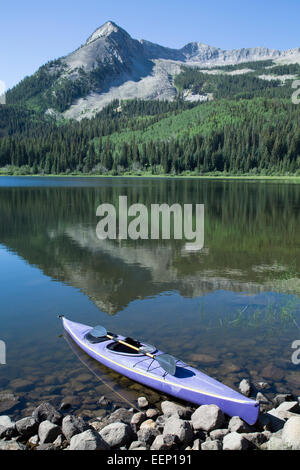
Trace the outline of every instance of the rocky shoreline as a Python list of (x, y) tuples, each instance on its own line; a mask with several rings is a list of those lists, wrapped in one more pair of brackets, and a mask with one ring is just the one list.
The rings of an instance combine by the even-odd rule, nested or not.
[[(253, 387), (245, 378), (239, 385), (241, 393), (247, 396), (254, 396), (259, 401), (261, 410), (257, 423), (252, 427), (238, 417), (228, 417), (215, 405), (187, 406), (166, 400), (161, 402), (159, 407), (154, 408), (145, 397), (138, 397), (136, 409), (117, 408), (107, 415), (86, 420), (68, 412), (68, 403), (62, 403), (58, 409), (48, 402), (41, 403), (30, 416), (15, 421), (8, 415), (0, 415), (0, 450), (151, 450), (155, 451), (166, 450), (174, 451), (209, 450), (300, 450), (300, 398), (287, 393), (268, 398), (262, 393), (268, 385), (262, 382)], [(100, 408), (106, 405), (106, 397), (101, 397), (98, 403)]]

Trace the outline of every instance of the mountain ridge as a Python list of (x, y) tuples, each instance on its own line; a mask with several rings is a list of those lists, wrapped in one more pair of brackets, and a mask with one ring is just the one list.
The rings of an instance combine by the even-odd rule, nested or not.
[[(134, 39), (122, 28), (112, 21), (108, 21), (94, 31), (82, 46), (69, 54), (40, 68), (33, 76), (28, 77), (7, 94), (11, 103), (16, 103), (24, 94), (29, 105), (43, 108), (47, 113), (63, 113), (64, 117), (79, 119), (92, 116), (115, 99), (159, 99), (174, 100), (178, 95), (178, 91), (174, 85), (174, 77), (179, 74), (183, 66), (209, 68), (240, 64), (255, 61), (272, 60), (276, 63), (300, 63), (300, 48), (283, 51), (262, 47), (225, 50), (198, 42), (191, 42), (178, 49), (169, 48), (143, 39)], [(26, 94), (21, 90), (25, 88)]]

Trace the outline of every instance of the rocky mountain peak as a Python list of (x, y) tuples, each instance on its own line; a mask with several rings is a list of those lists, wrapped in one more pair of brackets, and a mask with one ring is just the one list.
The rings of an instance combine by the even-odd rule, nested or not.
[(107, 21), (107, 22), (97, 29), (94, 32), (88, 39), (86, 43), (87, 44), (89, 44), (99, 39), (100, 38), (107, 38), (113, 35), (114, 36), (123, 36), (130, 37), (128, 33), (120, 27), (113, 22), (111, 21)]

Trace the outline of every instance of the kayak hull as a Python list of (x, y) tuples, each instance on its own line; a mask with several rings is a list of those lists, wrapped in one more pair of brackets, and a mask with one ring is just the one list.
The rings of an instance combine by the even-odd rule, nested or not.
[[(249, 399), (223, 384), (210, 377), (202, 372), (178, 360), (176, 370), (175, 376), (168, 375), (160, 366), (157, 361), (153, 360), (142, 354), (134, 354), (126, 355), (113, 352), (107, 347), (114, 342), (109, 340), (96, 344), (90, 344), (85, 337), (92, 329), (92, 327), (71, 321), (63, 317), (63, 326), (66, 331), (82, 350), (97, 361), (120, 374), (140, 383), (145, 386), (153, 388), (164, 394), (170, 395), (182, 400), (199, 405), (204, 405), (215, 404), (226, 414), (230, 416), (238, 416), (249, 424), (254, 424), (258, 418), (259, 410), (259, 403)], [(156, 355), (163, 354), (162, 351), (156, 350)], [(118, 339), (124, 340), (124, 337), (118, 335)]]

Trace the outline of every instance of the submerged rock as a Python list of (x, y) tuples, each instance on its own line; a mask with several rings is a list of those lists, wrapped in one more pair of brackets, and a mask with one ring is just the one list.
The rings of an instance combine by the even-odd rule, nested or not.
[(33, 418), (39, 423), (43, 422), (43, 421), (47, 420), (54, 424), (61, 424), (63, 416), (48, 402), (44, 402), (35, 409), (33, 413)]
[(0, 413), (6, 412), (10, 410), (19, 404), (20, 398), (17, 396), (11, 393), (0, 393)]

